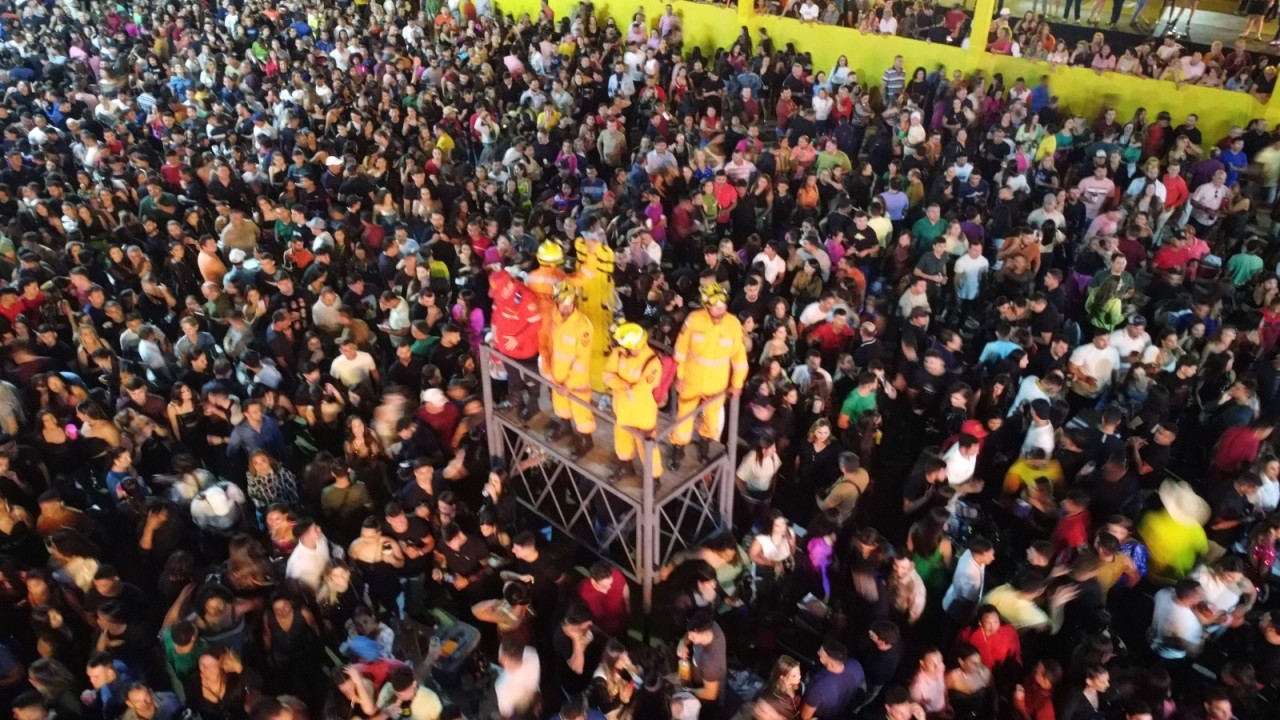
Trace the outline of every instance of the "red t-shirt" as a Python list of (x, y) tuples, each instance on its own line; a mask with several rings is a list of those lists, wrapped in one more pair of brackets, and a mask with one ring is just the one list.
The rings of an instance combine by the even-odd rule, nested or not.
[(1088, 511), (1083, 511), (1073, 515), (1064, 516), (1060, 519), (1050, 539), (1055, 556), (1065, 550), (1085, 546), (1088, 542), (1091, 519)]
[(630, 619), (627, 611), (624, 593), (626, 586), (626, 580), (618, 568), (612, 568), (612, 583), (607, 593), (602, 593), (597, 590), (589, 578), (582, 581), (578, 588), (578, 596), (591, 612), (595, 625), (611, 637), (617, 639), (625, 638)]

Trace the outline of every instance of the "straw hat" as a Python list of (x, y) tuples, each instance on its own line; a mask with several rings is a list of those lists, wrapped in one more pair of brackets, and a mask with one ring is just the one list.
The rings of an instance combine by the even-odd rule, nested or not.
[(1211, 515), (1211, 510), (1207, 502), (1195, 493), (1193, 489), (1185, 482), (1166, 479), (1160, 486), (1158, 492), (1161, 503), (1174, 521), (1184, 524), (1204, 525), (1209, 519)]

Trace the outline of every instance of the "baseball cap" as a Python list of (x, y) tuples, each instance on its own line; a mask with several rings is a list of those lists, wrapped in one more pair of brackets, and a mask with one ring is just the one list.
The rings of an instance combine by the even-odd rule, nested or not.
[(924, 307), (914, 307), (910, 313), (909, 318), (914, 319), (922, 317), (928, 317), (932, 314), (929, 309)]
[(1129, 325), (1136, 326), (1145, 326), (1147, 322), (1146, 318), (1140, 314), (1133, 314), (1129, 319)]
[(244, 262), (246, 258), (246, 254), (244, 250), (237, 248), (230, 250), (229, 259), (232, 264), (239, 264)]
[(423, 392), (422, 398), (425, 404), (440, 404), (446, 402), (446, 397), (442, 390), (435, 388), (430, 388)]
[(1107, 157), (1107, 152), (1103, 149), (1098, 149), (1095, 153), (1095, 157), (1102, 158)]
[(326, 166), (333, 167), (339, 167), (343, 165), (343, 161), (341, 157), (330, 155), (332, 156), (327, 157), (325, 161)]

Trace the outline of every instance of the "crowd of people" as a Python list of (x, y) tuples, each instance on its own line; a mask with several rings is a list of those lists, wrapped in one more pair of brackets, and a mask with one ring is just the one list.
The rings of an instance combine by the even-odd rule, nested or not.
[[(0, 232), (0, 697), (18, 720), (689, 719), (981, 718), (1174, 720), (1267, 718), (1280, 678), (1280, 617), (1270, 593), (1280, 531), (1280, 464), (1271, 439), (1280, 410), (1280, 137), (1260, 119), (1211, 138), (1180, 108), (1084, 117), (1061, 105), (1047, 82), (910, 67), (901, 56), (877, 78), (859, 78), (843, 57), (828, 73), (801, 51), (745, 29), (731, 49), (687, 48), (674, 10), (620, 24), (588, 5), (505, 18), (489, 3), (316, 2), (90, 3), (2, 3)], [(734, 522), (664, 562), (653, 608), (640, 608), (619, 568), (576, 547), (519, 502), (517, 477), (606, 447), (622, 472), (690, 472), (728, 444), (740, 448)], [(484, 406), (551, 428), (542, 453), (491, 458)], [(638, 458), (636, 437), (651, 432), (668, 389), (681, 421), (653, 458)], [(724, 437), (727, 396), (741, 396), (740, 438)], [(587, 406), (617, 417), (612, 434)]]
[(1221, 41), (1213, 41), (1206, 52), (1188, 49), (1169, 33), (1125, 43), (1118, 54), (1102, 32), (1095, 32), (1090, 40), (1079, 40), (1074, 47), (1063, 39), (1054, 37), (1052, 28), (1047, 18), (1029, 11), (1013, 23), (1006, 8), (993, 23), (987, 49), (992, 53), (1046, 61), (1053, 65), (1066, 65), (1089, 68), (1098, 73), (1112, 72), (1173, 82), (1179, 85), (1196, 85), (1250, 93), (1265, 103), (1274, 90), (1277, 69), (1267, 53), (1250, 53), (1246, 39), (1237, 39), (1228, 52)]

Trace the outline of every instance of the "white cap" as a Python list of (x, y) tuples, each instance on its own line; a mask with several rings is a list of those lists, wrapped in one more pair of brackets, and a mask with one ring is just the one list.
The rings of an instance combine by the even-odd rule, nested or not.
[(432, 388), (424, 391), (422, 395), (423, 402), (430, 405), (442, 404), (448, 400), (442, 390)]
[(246, 258), (246, 254), (244, 250), (236, 248), (229, 251), (229, 260), (233, 265), (243, 263)]
[(325, 163), (327, 166), (334, 167), (343, 166), (343, 160), (337, 156), (331, 155), (326, 159)]

